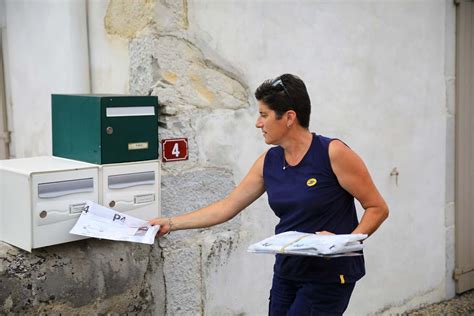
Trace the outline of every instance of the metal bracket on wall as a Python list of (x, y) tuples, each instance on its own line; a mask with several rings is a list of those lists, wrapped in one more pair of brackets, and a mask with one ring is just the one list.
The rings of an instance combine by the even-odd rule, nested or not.
[(469, 272), (474, 271), (474, 269), (466, 269), (456, 268), (453, 272), (453, 279), (457, 281), (460, 277), (461, 275)]

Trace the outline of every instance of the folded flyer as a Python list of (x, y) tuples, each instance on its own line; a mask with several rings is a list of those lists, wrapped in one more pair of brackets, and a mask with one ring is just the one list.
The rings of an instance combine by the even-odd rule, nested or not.
[(153, 244), (155, 239), (155, 234), (159, 231), (160, 225), (152, 226), (146, 221), (139, 219), (123, 213), (118, 212), (95, 203), (91, 201), (87, 201), (83, 212), (82, 212), (75, 225), (70, 232), (72, 234), (90, 237), (120, 241), (125, 241), (149, 244)]
[(367, 238), (367, 234), (351, 234), (327, 235), (304, 233), (293, 231), (289, 231), (272, 236), (252, 245), (248, 246), (248, 252), (261, 253), (298, 255), (328, 257), (353, 256), (362, 255), (359, 251), (363, 249), (362, 241)]

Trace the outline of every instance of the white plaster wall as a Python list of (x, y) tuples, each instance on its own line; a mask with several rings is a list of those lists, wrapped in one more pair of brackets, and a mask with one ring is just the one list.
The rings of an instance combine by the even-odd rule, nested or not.
[(0, 28), (3, 28), (5, 24), (5, 2), (4, 0), (0, 0)]
[[(401, 311), (430, 302), (438, 301), (451, 295), (452, 281), (446, 272), (447, 256), (445, 221), (447, 157), (446, 153), (447, 125), (447, 106), (445, 64), (455, 46), (446, 44), (447, 36), (451, 45), (454, 34), (451, 17), (455, 6), (449, 1), (314, 2), (310, 1), (247, 1), (189, 1), (190, 29), (202, 47), (214, 52), (241, 72), (252, 91), (264, 80), (286, 72), (294, 73), (305, 79), (313, 104), (311, 130), (326, 135), (341, 138), (360, 154), (367, 164), (375, 182), (390, 206), (391, 213), (387, 222), (366, 244), (366, 258), (367, 276), (358, 283), (348, 311), (351, 316), (381, 312), (389, 313)], [(241, 281), (236, 267), (234, 278), (239, 279), (241, 300), (247, 303), (247, 311), (262, 311), (261, 305), (267, 302), (268, 273), (257, 282), (251, 278)], [(222, 283), (210, 283), (207, 293), (217, 301), (224, 299)], [(252, 119), (241, 119), (238, 124), (242, 128), (254, 129)], [(267, 212), (253, 218), (263, 224), (267, 221), (271, 213)], [(399, 172), (398, 181), (389, 174), (395, 166)], [(248, 159), (242, 159), (241, 166), (248, 166)], [(257, 153), (252, 152), (248, 155), (255, 157)], [(236, 136), (229, 136), (230, 142)]]
[(12, 130), (12, 140), (10, 151), (12, 157), (28, 157), (51, 153), (51, 93), (85, 93), (90, 92), (88, 47), (87, 42), (86, 6), (84, 0), (62, 1), (46, 0), (42, 1), (24, 0), (7, 0), (5, 4), (6, 18), (6, 55), (5, 53), (7, 92), (7, 105), (10, 120), (9, 125)]
[(104, 25), (104, 20), (107, 10), (108, 1), (98, 0), (87, 0), (87, 16), (89, 32), (90, 62), (92, 93), (117, 94), (127, 94), (129, 90), (129, 61), (128, 44), (129, 40), (116, 36), (107, 34)]
[(446, 12), (445, 61), (446, 99), (447, 120), (446, 125), (446, 190), (445, 194), (446, 198), (445, 218), (446, 236), (446, 292), (449, 298), (455, 296), (455, 284), (452, 280), (453, 273), (455, 268), (455, 180), (455, 78), (456, 50), (451, 48), (456, 47), (456, 38), (455, 34), (456, 26), (456, 11), (452, 9), (452, 2), (446, 1)]

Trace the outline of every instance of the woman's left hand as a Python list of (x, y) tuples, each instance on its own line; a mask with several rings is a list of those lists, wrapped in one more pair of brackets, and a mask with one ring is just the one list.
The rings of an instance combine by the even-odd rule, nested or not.
[(334, 233), (326, 231), (318, 231), (320, 232), (315, 232), (315, 234), (320, 235), (334, 235)]

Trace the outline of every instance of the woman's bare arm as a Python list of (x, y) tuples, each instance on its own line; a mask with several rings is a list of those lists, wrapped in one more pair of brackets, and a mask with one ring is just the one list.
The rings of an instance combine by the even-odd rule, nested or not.
[(332, 168), (341, 186), (359, 201), (365, 211), (358, 226), (352, 233), (359, 233), (371, 235), (382, 223), (389, 215), (388, 207), (382, 196), (381, 196), (372, 180), (370, 175), (364, 163), (360, 157), (345, 144), (338, 140), (333, 140), (329, 146), (329, 154)]
[(231, 219), (253, 202), (265, 192), (263, 177), (263, 164), (266, 152), (256, 160), (256, 161), (240, 184), (225, 198), (210, 205), (205, 207), (185, 214), (170, 218), (157, 218), (150, 221), (151, 225), (159, 225), (162, 227), (156, 236), (162, 236), (170, 231), (170, 224), (172, 225), (171, 230), (178, 230), (208, 227), (222, 223)]

